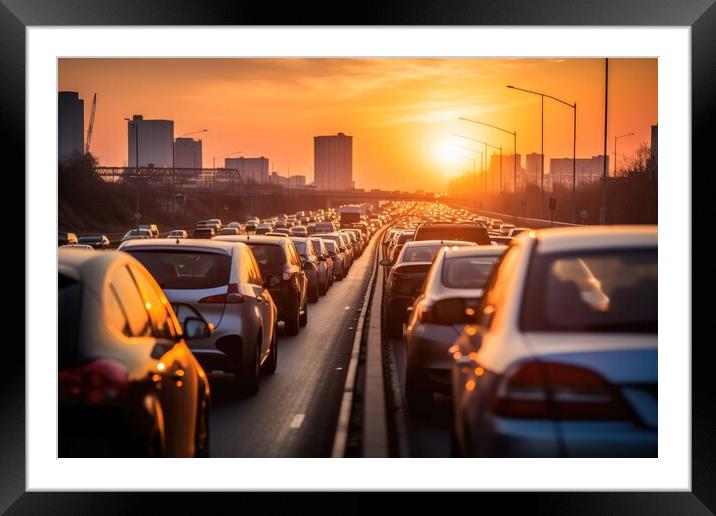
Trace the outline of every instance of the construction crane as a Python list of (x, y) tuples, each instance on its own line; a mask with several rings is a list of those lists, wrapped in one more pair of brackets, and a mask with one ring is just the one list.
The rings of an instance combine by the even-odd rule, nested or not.
[(94, 93), (90, 117), (87, 133), (86, 140), (85, 151), (85, 155), (89, 154), (95, 116), (96, 104), (96, 93)]

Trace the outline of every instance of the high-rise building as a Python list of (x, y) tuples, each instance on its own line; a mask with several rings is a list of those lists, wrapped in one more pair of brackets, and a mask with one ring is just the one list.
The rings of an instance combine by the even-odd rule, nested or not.
[(530, 153), (525, 156), (525, 180), (528, 185), (535, 185), (540, 186), (541, 182), (542, 154), (536, 153)]
[(348, 136), (343, 133), (338, 133), (334, 136), (314, 136), (314, 180), (319, 189), (334, 190), (347, 190), (353, 188), (352, 167), (352, 136)]
[(78, 92), (66, 91), (60, 91), (58, 95), (58, 161), (64, 161), (73, 157), (83, 156), (84, 151), (84, 100), (79, 98)]
[(191, 138), (177, 138), (174, 143), (174, 166), (177, 168), (203, 168), (202, 153), (202, 140), (195, 140)]
[[(502, 154), (502, 192), (514, 192), (515, 172), (514, 166), (515, 162), (515, 158), (513, 154)], [(491, 154), (488, 172), (487, 185), (488, 192), (500, 192), (500, 154)], [(521, 165), (521, 154), (516, 154), (517, 168), (517, 190), (520, 191), (524, 188), (524, 170)]]
[(269, 182), (269, 162), (268, 158), (262, 156), (254, 158), (241, 157), (235, 158), (225, 158), (225, 168), (238, 170), (240, 177), (246, 181), (263, 184)]
[(134, 115), (132, 120), (128, 122), (128, 167), (137, 167), (137, 150), (139, 155), (138, 166), (143, 167), (149, 166), (160, 167), (172, 167), (172, 162), (174, 134), (174, 122), (170, 120), (144, 120), (142, 115)]
[(289, 186), (294, 187), (302, 187), (306, 185), (306, 176), (304, 175), (293, 175), (289, 177)]
[[(577, 186), (584, 184), (589, 184), (602, 180), (605, 161), (607, 168), (609, 165), (608, 160), (608, 156), (599, 155), (591, 158), (577, 158), (574, 170)], [(550, 173), (553, 187), (559, 185), (572, 187), (573, 181), (573, 158), (552, 158), (550, 161)]]

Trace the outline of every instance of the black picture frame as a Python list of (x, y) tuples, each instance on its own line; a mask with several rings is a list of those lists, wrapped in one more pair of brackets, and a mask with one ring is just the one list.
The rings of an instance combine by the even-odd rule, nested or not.
[[(3, 113), (0, 119), (3, 146), (22, 170), (25, 165), (25, 30), (27, 26), (92, 25), (281, 25), (285, 24), (332, 25), (392, 25), (643, 26), (687, 26), (691, 28), (692, 114), (692, 169), (711, 171), (710, 129), (716, 117), (716, 7), (713, 0), (603, 0), (596, 2), (587, 0), (555, 1), (484, 0), (471, 2), (415, 0), (369, 1), (356, 3), (353, 11), (319, 1), (288, 6), (220, 0), (174, 2), (170, 0), (139, 1), (135, 0), (0, 0), (0, 96)], [(534, 512), (557, 514), (645, 513), (650, 514), (709, 514), (716, 510), (716, 486), (714, 405), (710, 398), (708, 343), (704, 346), (692, 346), (692, 488), (690, 492), (547, 493), (499, 494), (479, 493), (480, 503), (472, 506), (478, 510), (484, 501), (496, 502), (509, 512), (525, 504)], [(25, 353), (21, 346), (7, 340), (3, 350), (6, 366), (0, 378), (2, 415), (0, 419), (0, 510), (12, 514), (126, 514), (132, 511), (146, 513), (154, 503), (166, 510), (186, 512), (187, 496), (177, 493), (159, 494), (149, 503), (145, 496), (123, 493), (93, 493), (25, 492)], [(207, 507), (236, 506), (235, 496), (241, 496), (246, 508), (260, 501), (257, 495), (204, 493), (197, 495)], [(276, 512), (285, 507), (294, 510), (299, 499), (315, 505), (315, 498), (289, 494), (277, 501)], [(348, 506), (348, 513), (360, 512), (364, 499)]]

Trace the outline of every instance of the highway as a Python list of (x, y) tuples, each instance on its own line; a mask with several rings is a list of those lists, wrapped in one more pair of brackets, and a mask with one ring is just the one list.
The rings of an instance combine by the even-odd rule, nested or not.
[(370, 269), (376, 246), (376, 238), (372, 238), (369, 248), (354, 263), (347, 277), (342, 282), (335, 282), (327, 294), (309, 306), (309, 323), (297, 336), (289, 337), (280, 330), (278, 343), (279, 355), (278, 368), (275, 374), (262, 379), (259, 393), (248, 398), (234, 393), (231, 376), (221, 373), (211, 373), (210, 378), (212, 393), (211, 436), (211, 457), (329, 457), (331, 452), (340, 403), (358, 318), (370, 275)]

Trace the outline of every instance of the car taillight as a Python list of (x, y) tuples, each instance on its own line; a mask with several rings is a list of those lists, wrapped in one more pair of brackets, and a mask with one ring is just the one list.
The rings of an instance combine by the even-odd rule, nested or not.
[(418, 318), (420, 322), (427, 323), (432, 323), (434, 320), (432, 310), (432, 306), (424, 303), (419, 303), (417, 307), (418, 313)]
[(577, 366), (551, 362), (541, 362), (533, 361), (519, 365), (514, 371), (508, 371), (496, 390), (492, 400), (492, 412), (498, 416), (529, 419), (584, 420), (623, 420), (629, 418), (629, 410), (616, 388), (596, 372)]
[(199, 300), (198, 303), (207, 304), (233, 304), (245, 302), (246, 296), (240, 293), (238, 284), (229, 284), (227, 290), (227, 294), (218, 294), (205, 297)]
[(123, 364), (107, 359), (98, 359), (72, 369), (66, 369), (59, 372), (58, 381), (59, 399), (66, 402), (78, 402), (93, 405), (116, 401), (126, 398), (128, 385), (128, 370)]

